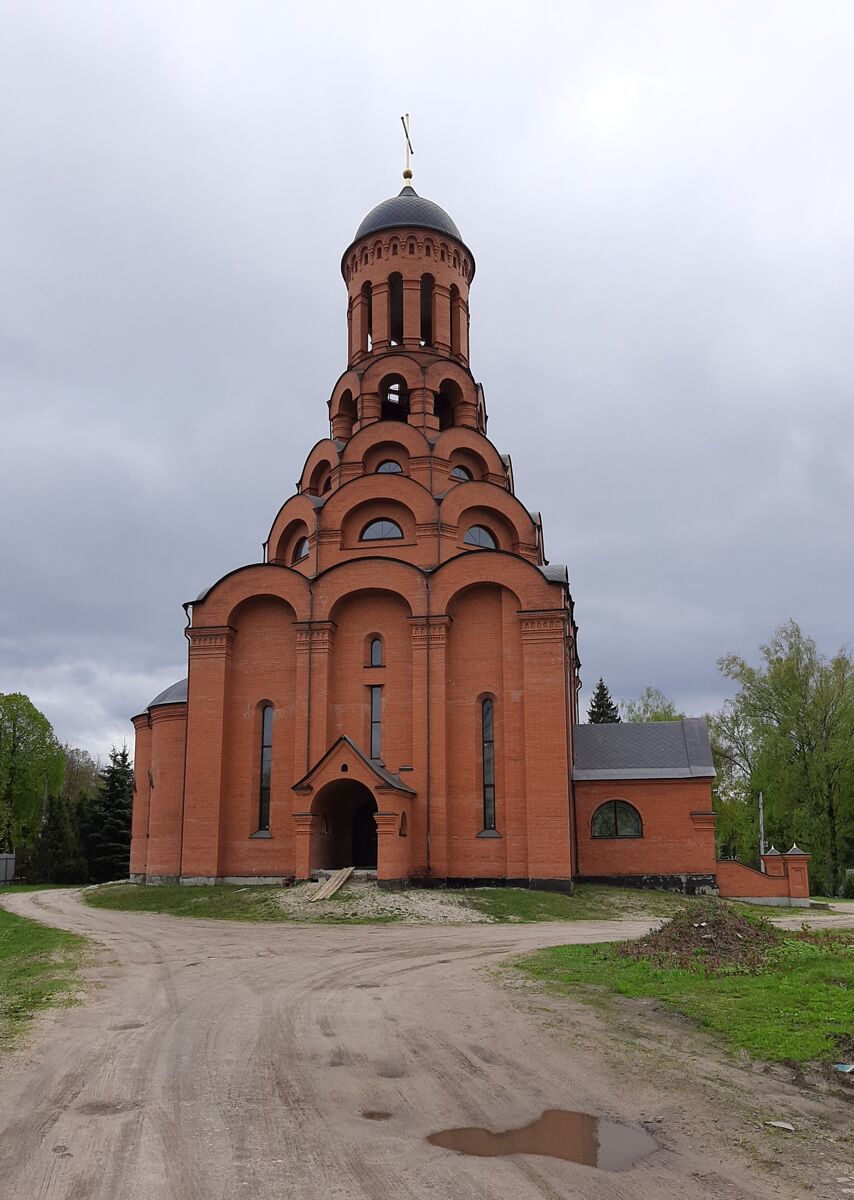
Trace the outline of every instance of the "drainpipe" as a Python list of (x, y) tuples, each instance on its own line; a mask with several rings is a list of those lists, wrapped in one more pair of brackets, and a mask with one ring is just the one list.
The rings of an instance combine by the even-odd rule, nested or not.
[[(190, 708), (190, 649), (191, 645), (188, 631), (192, 623), (192, 615), (193, 605), (191, 601), (183, 604), (186, 620), (184, 635), (187, 642), (187, 704), (185, 724), (184, 757), (184, 765), (181, 802), (181, 822), (179, 852), (179, 883), (183, 876), (183, 858), (185, 815), (185, 804), (187, 769), (187, 759), (189, 724)], [(150, 799), (149, 801), (149, 821), (150, 819)], [(148, 867), (146, 855), (146, 869)]]

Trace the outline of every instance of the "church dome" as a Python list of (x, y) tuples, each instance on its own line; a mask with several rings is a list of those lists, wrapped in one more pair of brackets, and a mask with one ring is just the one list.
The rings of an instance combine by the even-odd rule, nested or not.
[(462, 237), (454, 221), (439, 205), (418, 195), (410, 184), (406, 184), (398, 195), (384, 201), (372, 209), (363, 220), (356, 231), (354, 242), (366, 236), (388, 229), (403, 226), (424, 228), (449, 235), (462, 243)]

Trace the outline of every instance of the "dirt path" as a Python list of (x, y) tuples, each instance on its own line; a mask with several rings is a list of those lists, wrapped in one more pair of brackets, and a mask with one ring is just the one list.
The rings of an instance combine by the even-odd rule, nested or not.
[[(92, 937), (101, 948), (91, 975), (96, 983), (82, 1006), (48, 1015), (27, 1048), (0, 1067), (0, 1193), (26, 1200), (280, 1200), (458, 1200), (558, 1200), (579, 1196), (589, 1200), (791, 1200), (806, 1194), (798, 1180), (813, 1164), (821, 1173), (812, 1196), (843, 1196), (846, 1150), (834, 1141), (816, 1149), (762, 1128), (770, 1088), (772, 1112), (832, 1136), (839, 1100), (810, 1099), (777, 1075), (767, 1078), (717, 1061), (693, 1032), (669, 1018), (657, 1031), (638, 1025), (636, 1042), (592, 1009), (498, 985), (483, 968), (534, 947), (569, 941), (590, 942), (642, 934), (647, 922), (455, 927), (241, 925), (88, 909), (71, 890), (7, 896), (8, 909)], [(627, 1173), (615, 1174), (542, 1157), (468, 1158), (426, 1144), (425, 1135), (448, 1126), (516, 1127), (557, 1106), (631, 1122), (646, 1121), (663, 1148)], [(770, 1147), (763, 1162), (750, 1137)]]

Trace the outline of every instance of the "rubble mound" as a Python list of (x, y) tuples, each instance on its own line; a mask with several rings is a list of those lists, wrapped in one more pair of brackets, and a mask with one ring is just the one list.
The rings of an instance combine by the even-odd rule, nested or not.
[(710, 900), (683, 910), (657, 930), (638, 940), (620, 946), (619, 953), (626, 957), (651, 963), (659, 967), (691, 969), (702, 969), (713, 973), (729, 971), (754, 972), (763, 966), (767, 950), (781, 941), (781, 933), (764, 918), (746, 916), (724, 903)]

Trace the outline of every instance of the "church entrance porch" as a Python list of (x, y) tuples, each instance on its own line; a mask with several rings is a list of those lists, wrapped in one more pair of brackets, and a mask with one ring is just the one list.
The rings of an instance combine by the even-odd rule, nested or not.
[(309, 872), (320, 870), (337, 870), (351, 865), (358, 870), (376, 870), (378, 861), (376, 813), (377, 804), (369, 788), (356, 780), (335, 780), (322, 788), (312, 803), (309, 863)]

